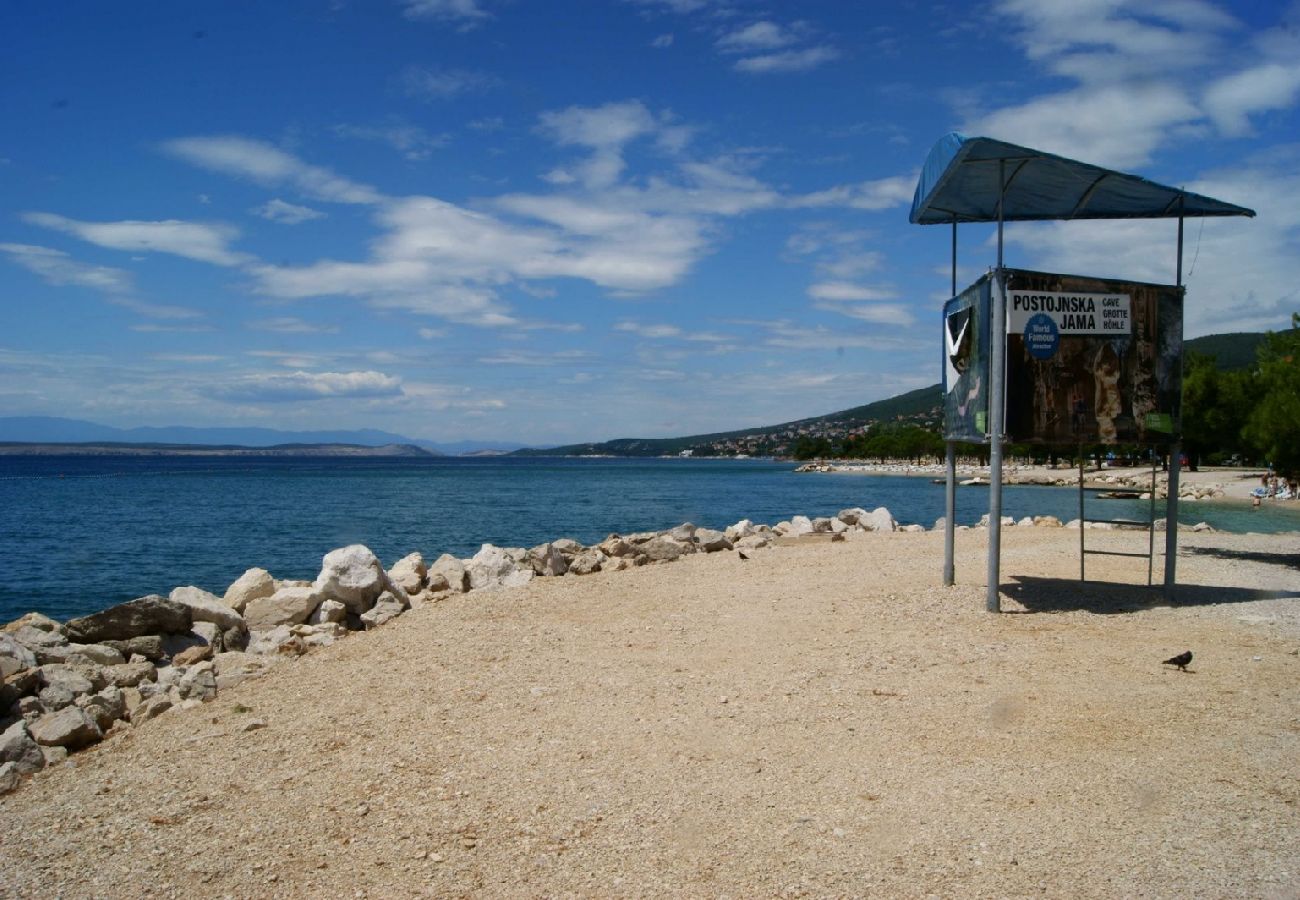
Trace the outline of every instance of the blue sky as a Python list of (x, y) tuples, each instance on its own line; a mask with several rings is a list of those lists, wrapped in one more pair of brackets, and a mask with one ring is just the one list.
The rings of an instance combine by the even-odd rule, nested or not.
[[(6, 3), (0, 32), (0, 415), (64, 415), (116, 425), (255, 425), (283, 428), (381, 428), (428, 440), (507, 440), (533, 444), (684, 434), (768, 424), (869, 402), (939, 380), (939, 310), (948, 290), (949, 230), (906, 223), (918, 169), (932, 143), (949, 130), (987, 135), (1119, 168), (1257, 209), (1259, 218), (1189, 222), (1187, 335), (1284, 327), (1300, 305), (1300, 4), (1190, 0), (998, 0), (986, 3), (750, 2), (746, 0), (288, 0), (272, 3)], [(1023, 224), (1008, 228), (1008, 265), (1166, 282), (1174, 280), (1174, 222)], [(988, 228), (965, 226), (960, 235), (960, 281), (970, 281), (996, 259)]]

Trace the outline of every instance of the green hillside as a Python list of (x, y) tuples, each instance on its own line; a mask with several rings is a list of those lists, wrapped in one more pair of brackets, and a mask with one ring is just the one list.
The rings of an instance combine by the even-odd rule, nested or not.
[(1251, 368), (1255, 365), (1258, 347), (1267, 335), (1261, 332), (1245, 333), (1238, 332), (1203, 336), (1186, 341), (1184, 347), (1186, 352), (1195, 352), (1214, 357), (1219, 370), (1231, 371)]
[(696, 456), (732, 456), (742, 453), (753, 456), (779, 454), (802, 435), (841, 436), (871, 423), (904, 419), (918, 423), (937, 422), (940, 416), (940, 384), (927, 387), (865, 405), (820, 416), (774, 425), (725, 432), (659, 439), (629, 438), (548, 448), (520, 450), (511, 455), (544, 456), (573, 456), (596, 455), (643, 457), (674, 455), (690, 450)]

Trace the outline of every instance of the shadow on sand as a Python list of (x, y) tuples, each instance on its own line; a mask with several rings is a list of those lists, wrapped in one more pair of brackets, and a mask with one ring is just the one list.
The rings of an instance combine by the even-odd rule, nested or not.
[[(1300, 592), (1199, 585), (1177, 585), (1173, 601), (1166, 601), (1160, 584), (1150, 587), (1143, 584), (1123, 583), (1026, 576), (1012, 576), (1016, 581), (1002, 584), (1001, 592), (1025, 607), (1023, 613), (1042, 613), (1083, 611), (1100, 614), (1117, 614), (1137, 612), (1160, 607), (1179, 607), (1248, 602), (1265, 599), (1300, 599)], [(1212, 551), (1217, 555), (1235, 555), (1228, 551)], [(1023, 611), (1006, 610), (1015, 614)]]
[(1300, 570), (1300, 553), (1270, 553), (1240, 550), (1236, 550), (1214, 547), (1185, 547), (1180, 549), (1180, 554), (1206, 556), (1226, 560), (1237, 560), (1275, 565)]

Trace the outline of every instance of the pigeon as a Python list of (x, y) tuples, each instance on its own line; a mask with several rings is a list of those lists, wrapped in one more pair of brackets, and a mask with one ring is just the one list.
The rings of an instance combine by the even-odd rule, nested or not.
[(1192, 662), (1193, 655), (1190, 650), (1163, 661), (1162, 665), (1171, 665), (1176, 666), (1182, 671), (1186, 671), (1186, 666)]
[(749, 560), (751, 558), (742, 551), (737, 551), (738, 556), (740, 560), (745, 561)]

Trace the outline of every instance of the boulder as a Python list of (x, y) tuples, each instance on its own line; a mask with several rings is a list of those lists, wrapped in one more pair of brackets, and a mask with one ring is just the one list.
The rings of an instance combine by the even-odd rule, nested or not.
[(190, 632), (190, 636), (196, 638), (200, 643), (214, 647), (218, 652), (223, 649), (223, 630), (213, 622), (196, 622)]
[(129, 711), (129, 720), (133, 725), (155, 718), (173, 707), (175, 702), (172, 697), (164, 693), (160, 693), (145, 699)]
[(754, 525), (752, 521), (748, 519), (743, 519), (726, 528), (724, 533), (728, 540), (734, 542), (754, 532)]
[[(281, 625), (298, 624), (306, 621), (313, 611), (322, 601), (322, 595), (316, 587), (285, 587), (278, 590), (271, 596), (251, 601), (246, 608), (244, 618), (249, 629), (256, 631), (266, 631)], [(332, 598), (342, 602), (347, 603), (339, 598)]]
[(188, 632), (192, 623), (192, 614), (188, 606), (157, 595), (148, 595), (90, 615), (70, 620), (64, 627), (68, 638), (78, 643), (97, 643), (110, 640), (128, 640), (137, 636)]
[(172, 657), (172, 666), (190, 666), (205, 660), (210, 659), (213, 655), (213, 648), (209, 643), (186, 648)]
[(578, 576), (591, 574), (601, 571), (605, 558), (598, 550), (587, 550), (574, 556), (568, 567), (568, 572)]
[(14, 763), (7, 762), (0, 765), (0, 795), (7, 794), (17, 789), (21, 782), (21, 775), (18, 771)]
[[(323, 558), (322, 568), (315, 581), (314, 586), (321, 599), (334, 599), (345, 604), (351, 613), (360, 614), (370, 608), (385, 589), (387, 578), (379, 560), (371, 550), (363, 545), (357, 544), (329, 551)], [(255, 628), (261, 627), (250, 622), (250, 627)], [(304, 615), (298, 622), (306, 620)]]
[(892, 532), (897, 530), (897, 524), (887, 508), (879, 507), (859, 519), (858, 524), (868, 531)]
[(102, 731), (89, 714), (77, 706), (68, 706), (40, 717), (30, 727), (30, 732), (34, 740), (39, 744), (47, 746), (59, 746), (75, 749), (97, 742), (102, 738)]
[(328, 599), (321, 602), (319, 606), (312, 612), (307, 621), (309, 624), (316, 625), (327, 623), (343, 623), (347, 616), (347, 607), (339, 601)]
[(830, 526), (829, 531), (834, 534), (842, 534), (848, 531), (853, 527), (836, 517), (829, 520)]
[(597, 549), (608, 557), (617, 558), (632, 556), (636, 552), (633, 544), (619, 535), (615, 534), (608, 537), (598, 545)]
[(64, 634), (58, 631), (49, 631), (37, 628), (30, 625), (22, 625), (7, 633), (10, 638), (35, 653), (54, 648), (67, 646), (70, 642)]
[(541, 576), (562, 576), (568, 571), (569, 563), (564, 554), (559, 551), (552, 543), (546, 543), (533, 548), (529, 552), (529, 559), (535, 574)]
[(156, 667), (149, 661), (135, 661), (106, 667), (104, 671), (109, 684), (119, 687), (134, 687), (142, 682), (156, 679)]
[(813, 533), (830, 533), (832, 530), (831, 525), (832, 519), (828, 517), (817, 517), (812, 519)]
[(638, 549), (642, 555), (652, 562), (668, 562), (676, 560), (686, 553), (684, 545), (667, 537), (656, 537), (639, 545)]
[(836, 518), (845, 524), (850, 526), (859, 524), (865, 518), (870, 515), (865, 509), (858, 507), (841, 510), (838, 514)]
[(137, 655), (152, 660), (159, 660), (165, 656), (164, 641), (162, 635), (145, 635), (122, 641), (106, 641), (105, 645), (116, 649), (128, 658)]
[(723, 532), (705, 528), (698, 528), (695, 534), (695, 538), (698, 548), (705, 552), (714, 552), (732, 549), (733, 544)]
[(385, 591), (372, 607), (360, 616), (362, 622), (366, 630), (372, 630), (398, 616), (408, 608), (407, 604), (391, 593)]
[(62, 624), (55, 620), (38, 612), (32, 611), (4, 625), (0, 632), (14, 632), (23, 627), (31, 627), (38, 630), (62, 634), (63, 630)]
[(103, 666), (117, 665), (125, 662), (125, 656), (116, 648), (102, 644), (68, 644), (69, 652), (64, 661), (74, 664), (87, 662)]
[(686, 522), (669, 530), (666, 536), (673, 540), (683, 544), (693, 542), (698, 527), (689, 522)]
[(7, 633), (0, 633), (0, 677), (5, 678), (25, 669), (34, 669), (38, 664), (35, 654), (26, 646)]
[(223, 598), (223, 602), (232, 609), (242, 614), (249, 603), (255, 600), (271, 596), (276, 590), (275, 581), (267, 570), (255, 567), (247, 570), (229, 586)]
[(737, 540), (734, 544), (734, 548), (738, 550), (747, 550), (745, 551), (760, 549), (769, 546), (774, 540), (773, 533), (755, 533), (743, 537)]
[(911, 524), (899, 527), (897, 531), (913, 533), (920, 533), (926, 530), (924, 526), (920, 524), (913, 523)]
[(812, 521), (808, 517), (800, 515), (795, 515), (789, 521), (789, 527), (786, 532), (786, 535), (796, 537), (816, 532)]
[(124, 696), (119, 688), (110, 686), (96, 694), (82, 696), (77, 699), (76, 706), (84, 710), (102, 732), (108, 730), (116, 720), (124, 718), (126, 714)]
[(205, 622), (217, 625), (222, 630), (245, 626), (241, 615), (215, 595), (195, 586), (176, 587), (168, 596), (172, 601), (182, 603), (190, 608), (193, 623)]
[(42, 686), (38, 695), (43, 706), (47, 710), (61, 709), (73, 703), (78, 695), (91, 693), (97, 690), (93, 681), (76, 668), (67, 665), (53, 664), (39, 667)]
[(471, 588), (475, 590), (479, 589), (499, 587), (517, 587), (528, 583), (535, 576), (531, 565), (524, 569), (507, 550), (485, 542), (466, 567)]
[(213, 645), (225, 650), (243, 650), (247, 646), (249, 639), (249, 630), (246, 623), (241, 619), (239, 626), (226, 629), (221, 634), (221, 640)]
[(585, 549), (582, 544), (572, 539), (566, 538), (561, 538), (551, 542), (552, 546), (557, 550), (567, 556), (572, 556), (581, 552)]
[(213, 663), (209, 659), (191, 666), (182, 676), (178, 684), (178, 690), (182, 700), (197, 700), (205, 702), (216, 698), (218, 689)]
[(0, 735), (0, 763), (14, 764), (20, 774), (27, 774), (44, 768), (45, 760), (38, 744), (31, 736), (26, 722), (19, 719)]
[(1051, 527), (1058, 528), (1062, 527), (1062, 523), (1058, 517), (1048, 515), (1046, 516), (1034, 516), (1032, 521), (1034, 526), (1041, 527)]
[(418, 593), (423, 589), (427, 575), (427, 567), (421, 554), (416, 551), (399, 560), (388, 572), (388, 577), (392, 583), (400, 587), (408, 594)]

